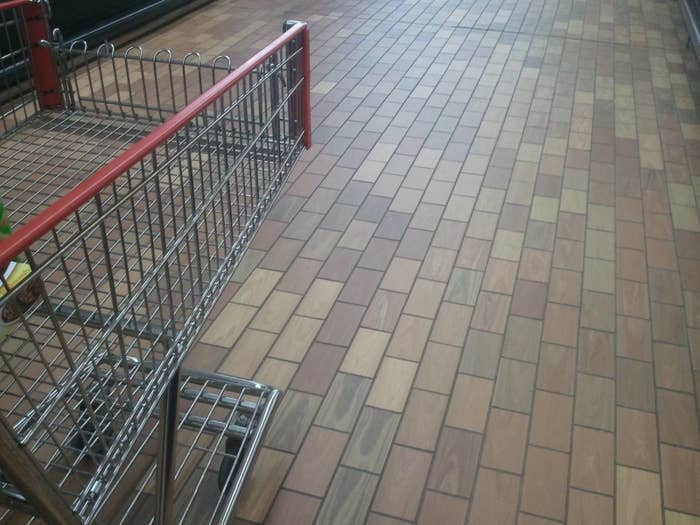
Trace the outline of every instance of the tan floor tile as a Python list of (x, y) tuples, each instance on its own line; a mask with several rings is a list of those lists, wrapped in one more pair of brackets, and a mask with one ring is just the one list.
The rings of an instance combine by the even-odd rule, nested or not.
[(321, 279), (315, 279), (306, 293), (297, 310), (297, 314), (321, 319), (325, 319), (329, 312), (342, 288), (342, 283)]
[(662, 524), (660, 482), (658, 474), (622, 466), (617, 466), (616, 496), (616, 523), (622, 525), (655, 525)]
[(562, 269), (553, 269), (551, 275), (548, 294), (548, 300), (551, 302), (565, 304), (573, 306), (580, 306), (581, 282), (582, 277), (581, 273)]
[(524, 238), (523, 234), (519, 232), (514, 232), (506, 230), (497, 230), (494, 240), (491, 256), (497, 258), (516, 261), (520, 260), (522, 246)]
[(278, 339), (270, 352), (270, 356), (293, 361), (300, 362), (303, 358), (320, 328), (323, 321), (302, 316), (294, 315), (290, 320)]
[(272, 358), (268, 358), (263, 361), (254, 378), (258, 382), (272, 386), (279, 389), (286, 389), (289, 385), (298, 368), (297, 364)]
[(417, 279), (405, 305), (404, 309), (404, 313), (430, 318), (435, 318), (445, 287), (444, 283), (438, 283), (421, 279)]
[(549, 281), (549, 275), (552, 258), (551, 252), (547, 251), (528, 248), (523, 248), (522, 256), (519, 267), (519, 277), (530, 281), (545, 282)]
[(476, 304), (477, 299), (484, 272), (472, 270), (456, 268), (453, 271), (446, 288), (445, 299), (451, 302), (473, 306)]
[(375, 223), (357, 220), (353, 220), (347, 228), (344, 234), (337, 243), (339, 247), (357, 250), (364, 250), (373, 234), (377, 226)]
[(391, 337), (389, 333), (360, 327), (340, 367), (340, 371), (373, 378)]
[(281, 272), (273, 271), (259, 268), (254, 270), (235, 295), (232, 300), (237, 303), (255, 306), (261, 306), (269, 294), (283, 275)]
[(600, 259), (585, 258), (584, 267), (584, 289), (598, 292), (615, 294), (615, 266), (614, 262)]
[(700, 525), (700, 516), (692, 516), (687, 514), (683, 514), (667, 510), (666, 510), (664, 514), (665, 518), (665, 523), (668, 525)]
[(403, 410), (415, 374), (417, 369), (417, 364), (404, 360), (387, 357), (383, 361), (378, 372), (367, 400), (367, 404), (379, 408), (400, 412)]
[(280, 490), (269, 513), (266, 518), (266, 523), (273, 525), (282, 525), (290, 521), (299, 525), (312, 525), (321, 502), (319, 499), (290, 491), (286, 490)]
[(219, 367), (220, 372), (244, 378), (251, 378), (271, 347), (276, 338), (276, 334), (247, 329), (242, 335)]
[(445, 424), (459, 428), (476, 432), (483, 432), (486, 424), (486, 418), (493, 388), (493, 381), (466, 375), (458, 374), (447, 412)]
[(396, 257), (393, 258), (380, 286), (385, 289), (398, 292), (409, 293), (413, 284), (413, 282), (421, 264), (420, 261)]
[(300, 295), (277, 291), (273, 291), (250, 324), (250, 327), (277, 333), (281, 331), (294, 310), (301, 299)]
[(655, 343), (653, 348), (654, 358), (654, 366), (656, 382), (656, 386), (673, 390), (685, 391), (689, 393), (693, 391), (693, 384), (688, 349), (684, 347), (670, 345), (662, 343)]
[(457, 251), (442, 248), (432, 247), (431, 246), (418, 274), (422, 278), (444, 282), (448, 282), (457, 255)]
[(700, 448), (700, 433), (695, 399), (690, 395), (666, 390), (657, 389), (657, 401), (659, 436), (661, 442), (683, 446), (696, 449)]
[(209, 344), (227, 347), (232, 347), (249, 322), (257, 312), (257, 308), (240, 304), (228, 303), (201, 338), (202, 342)]
[(577, 332), (579, 309), (574, 307), (552, 303), (548, 303), (546, 308), (544, 328), (542, 340), (544, 341), (567, 346), (576, 346), (577, 340)]

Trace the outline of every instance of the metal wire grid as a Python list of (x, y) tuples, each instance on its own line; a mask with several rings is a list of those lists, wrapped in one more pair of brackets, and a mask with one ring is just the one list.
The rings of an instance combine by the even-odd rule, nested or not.
[[(261, 434), (256, 429), (264, 426), (277, 399), (278, 391), (253, 382), (212, 374), (184, 372), (180, 390), (175, 476), (176, 490), (174, 515), (178, 524), (197, 522), (202, 524), (227, 523), (242, 487), (242, 482)], [(101, 521), (118, 525), (133, 523), (152, 524), (154, 520), (155, 497), (153, 488), (157, 466), (157, 443), (161, 429), (159, 418), (153, 417), (139, 439), (137, 451), (123, 470), (122, 478), (131, 489), (125, 494), (116, 494), (101, 511)]]
[[(299, 111), (292, 96), (302, 83), (298, 70), (299, 52), (283, 48), (155, 151), (105, 189), (26, 253), (35, 270), (33, 282), (40, 281), (42, 299), (25, 314), (0, 353), (2, 364), (0, 411), (14, 424), (19, 439), (31, 449), (82, 516), (92, 519), (97, 503), (110, 483), (172, 374), (182, 360), (198, 328), (300, 150), (301, 126), (294, 120)], [(3, 300), (9, 301), (32, 281), (26, 281)], [(87, 446), (76, 454), (76, 434)], [(80, 464), (89, 455), (92, 468), (82, 469)], [(112, 136), (114, 124), (110, 124), (105, 136)], [(32, 175), (41, 182), (41, 171)], [(113, 434), (107, 422), (118, 428)]]

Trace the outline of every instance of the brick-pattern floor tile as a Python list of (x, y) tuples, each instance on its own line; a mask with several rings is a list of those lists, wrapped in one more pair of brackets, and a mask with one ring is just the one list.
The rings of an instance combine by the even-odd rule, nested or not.
[(279, 34), (279, 21), (291, 11), (311, 26), (313, 147), (304, 153), (211, 314), (186, 363), (264, 382), (285, 390), (236, 510), (245, 522), (396, 525), (405, 522), (534, 525), (565, 523), (577, 525), (648, 524), (688, 525), (700, 518), (698, 406), (700, 399), (700, 223), (696, 201), (700, 144), (697, 63), (685, 46), (678, 3), (663, 0), (650, 6), (623, 2), (554, 3), (415, 0), (294, 1), (290, 4), (261, 0), (256, 5), (215, 1), (148, 36), (148, 47), (198, 47), (209, 54), (230, 53), (239, 64)]

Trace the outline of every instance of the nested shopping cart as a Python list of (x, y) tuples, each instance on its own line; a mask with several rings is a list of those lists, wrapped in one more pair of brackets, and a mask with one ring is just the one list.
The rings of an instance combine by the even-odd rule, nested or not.
[(0, 503), (10, 521), (16, 516), (58, 525), (81, 523), (222, 523), (228, 520), (279, 392), (270, 387), (220, 374), (185, 370), (182, 366), (203, 324), (303, 148), (310, 146), (309, 33), (305, 23), (289, 22), (281, 36), (235, 69), (224, 55), (207, 61), (195, 52), (178, 59), (167, 49), (148, 55), (135, 45), (119, 53), (107, 43), (91, 51), (85, 43), (64, 43), (57, 32), (48, 37), (48, 6), (44, 1), (13, 0), (0, 4), (0, 79), (4, 99), (0, 119), (0, 195), (12, 221), (13, 234), (0, 242), (0, 269), (17, 260), (31, 268), (31, 273), (17, 284), (2, 276), (0, 366)]

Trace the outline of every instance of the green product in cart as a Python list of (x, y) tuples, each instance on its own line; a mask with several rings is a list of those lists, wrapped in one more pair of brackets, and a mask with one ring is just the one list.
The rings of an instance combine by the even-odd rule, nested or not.
[[(15, 299), (4, 303), (0, 308), (0, 343), (6, 338), (21, 313), (25, 312), (39, 298), (39, 280), (35, 279), (22, 289)], [(17, 261), (13, 261), (0, 267), (0, 274), (4, 277), (0, 284), (0, 300), (13, 289), (29, 277), (32, 272), (30, 265), (25, 262)], [(7, 214), (7, 210), (0, 198), (0, 242), (11, 234), (11, 229)]]

